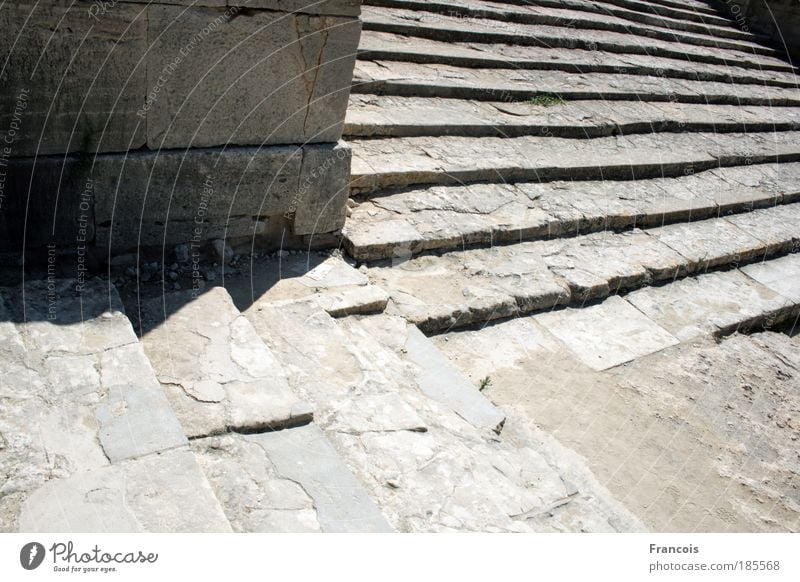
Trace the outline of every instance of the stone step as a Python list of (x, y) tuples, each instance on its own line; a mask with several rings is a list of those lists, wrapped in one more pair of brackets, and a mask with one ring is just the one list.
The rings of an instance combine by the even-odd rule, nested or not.
[(676, 279), (699, 272), (750, 263), (800, 248), (800, 204), (790, 204), (733, 216), (620, 233), (607, 231), (568, 238), (519, 243), (515, 245), (460, 251), (395, 260), (390, 264), (377, 264), (368, 270), (368, 277), (388, 291), (392, 300), (386, 312), (401, 315), (427, 333), (437, 333), (451, 329), (553, 308), (561, 305), (580, 304), (626, 290)]
[(221, 500), (233, 528), (236, 532), (283, 533), (307, 532), (360, 533), (390, 532), (391, 528), (360, 482), (355, 477), (322, 431), (314, 423), (301, 427), (249, 435), (231, 434), (192, 440), (192, 447), (217, 496)]
[(353, 141), (353, 158), (351, 184), (351, 195), (365, 195), (388, 189), (427, 184), (432, 185), (464, 184), (469, 182), (584, 180), (624, 180), (672, 177), (714, 168), (772, 162), (800, 161), (800, 132), (715, 134), (700, 132), (691, 134), (671, 133), (651, 135), (647, 134), (589, 139), (574, 139), (526, 136), (517, 138), (419, 137)]
[(589, 73), (582, 74), (545, 70), (476, 69), (437, 64), (421, 64), (392, 61), (360, 61), (356, 63), (352, 92), (407, 96), (456, 98), (489, 101), (525, 101), (544, 96), (570, 100), (589, 100), (673, 102), (749, 106), (800, 106), (800, 94), (797, 90), (773, 86), (741, 85), (732, 83), (688, 80), (636, 75)]
[(531, 135), (572, 138), (590, 138), (640, 133), (713, 131), (718, 133), (784, 131), (800, 129), (800, 108), (743, 107), (739, 106), (646, 102), (573, 101), (561, 103), (539, 104), (535, 101), (508, 103), (435, 98), (383, 96), (357, 94), (351, 96), (343, 132), (351, 138), (438, 136), (499, 137), (516, 137)]
[(699, 26), (700, 30), (686, 32), (669, 26), (669, 22), (656, 26), (640, 24), (612, 15), (551, 8), (517, 7), (475, 0), (437, 0), (433, 2), (422, 0), (373, 0), (368, 4), (375, 6), (412, 10), (474, 20), (483, 19), (507, 23), (555, 26), (566, 26), (578, 30), (601, 30), (657, 39), (670, 42), (680, 42), (692, 45), (704, 46), (775, 55), (776, 51), (753, 40), (752, 36), (730, 27)]
[(767, 164), (715, 169), (679, 177), (632, 181), (557, 181), (548, 183), (476, 184), (469, 186), (438, 186), (415, 189), (364, 201), (353, 209), (343, 232), (343, 244), (349, 255), (359, 261), (387, 259), (403, 260), (412, 255), (431, 250), (451, 250), (477, 245), (499, 244), (589, 233), (609, 229), (657, 226), (681, 221), (696, 220), (800, 201), (800, 163), (772, 165)]
[(316, 421), (381, 509), (392, 527), (400, 531), (552, 531), (565, 528), (558, 518), (544, 517), (549, 507), (572, 500), (585, 520), (587, 530), (600, 531), (641, 527), (633, 517), (607, 503), (602, 510), (586, 502), (591, 497), (608, 498), (588, 485), (577, 487), (566, 482), (560, 471), (530, 439), (519, 442), (499, 432), (505, 417), (447, 361), (430, 341), (402, 318), (379, 315), (335, 320), (311, 300), (282, 302), (257, 302), (245, 313), (288, 371), (290, 384), (316, 406)]
[(249, 321), (237, 309), (227, 291), (221, 287), (214, 287), (199, 293), (192, 290), (169, 293), (141, 304), (141, 323), (147, 331), (141, 339), (141, 343), (170, 402), (186, 434), (190, 439), (232, 432), (247, 433), (262, 432), (306, 424), (314, 418), (312, 408), (296, 396), (288, 385), (283, 370), (271, 352), (259, 338)]
[(24, 288), (0, 288), (0, 377), (0, 396), (4, 401), (0, 424), (4, 448), (0, 469), (6, 477), (0, 502), (0, 531), (96, 532), (177, 531), (230, 531), (230, 526), (187, 448), (188, 442), (124, 312), (115, 287), (99, 279), (85, 280), (52, 279), (27, 282)]
[(645, 54), (694, 62), (737, 65), (749, 68), (778, 67), (778, 70), (792, 70), (791, 65), (776, 55), (776, 50), (765, 47), (750, 48), (746, 51), (719, 47), (715, 45), (705, 46), (649, 38), (645, 39), (624, 33), (595, 30), (583, 30), (579, 37), (568, 26), (535, 25), (508, 23), (479, 19), (463, 19), (437, 14), (390, 8), (365, 7), (362, 12), (364, 29), (451, 42), (503, 43), (551, 48), (579, 48), (625, 54)]
[(732, 22), (719, 14), (716, 10), (708, 6), (678, 6), (661, 3), (623, 0), (608, 0), (589, 2), (581, 0), (496, 0), (500, 3), (512, 5), (526, 5), (530, 4), (543, 7), (560, 8), (569, 8), (588, 11), (610, 12), (615, 9), (642, 16), (668, 18), (703, 24), (712, 24), (720, 26), (732, 26)]
[(497, 44), (453, 43), (366, 30), (362, 33), (359, 49), (360, 60), (385, 61), (401, 61), (425, 64), (439, 64), (466, 68), (531, 70), (544, 71), (562, 71), (572, 73), (605, 73), (648, 76), (716, 82), (797, 88), (797, 80), (794, 73), (782, 71), (751, 69), (728, 65), (697, 63), (646, 55), (622, 55), (609, 52)]

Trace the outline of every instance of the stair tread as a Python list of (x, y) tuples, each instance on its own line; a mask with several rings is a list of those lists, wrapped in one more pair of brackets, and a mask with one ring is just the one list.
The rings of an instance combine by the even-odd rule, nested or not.
[(460, 184), (479, 181), (547, 181), (569, 179), (592, 180), (637, 179), (672, 176), (719, 167), (776, 161), (794, 162), (800, 153), (800, 132), (716, 134), (703, 132), (692, 133), (638, 134), (629, 136), (582, 139), (525, 136), (514, 138), (482, 137), (418, 137), (352, 141), (353, 153), (351, 188), (355, 194), (371, 193), (387, 188), (426, 184)]
[[(229, 526), (186, 449), (188, 442), (123, 309), (115, 287), (104, 280), (47, 279), (26, 282), (23, 295), (19, 289), (0, 288), (0, 333), (3, 337), (3, 376), (7, 376), (4, 413), (0, 418), (0, 433), (19, 435), (4, 451), (3, 471), (16, 492), (5, 502), (3, 515), (18, 521), (0, 524), (0, 530), (47, 531), (229, 531)], [(152, 501), (141, 495), (143, 481), (151, 478), (174, 481), (169, 493)], [(111, 493), (92, 500), (91, 491), (106, 487)], [(56, 500), (71, 499), (64, 506)]]
[(747, 48), (724, 48), (716, 46), (705, 46), (635, 36), (627, 33), (598, 30), (582, 30), (579, 38), (571, 28), (548, 25), (498, 22), (484, 19), (467, 19), (394, 8), (365, 7), (362, 11), (363, 29), (397, 33), (438, 40), (504, 43), (550, 47), (598, 49), (616, 53), (653, 55), (691, 61), (744, 65), (750, 67), (774, 65), (791, 70), (791, 66), (772, 49), (757, 45)]
[(367, 533), (392, 531), (384, 517), (324, 434), (315, 424), (274, 432), (204, 438), (193, 441), (192, 446), (218, 497), (222, 499), (235, 530), (245, 532), (302, 532)]
[(558, 70), (575, 73), (599, 73), (640, 75), (697, 80), (705, 80), (797, 88), (797, 79), (790, 66), (778, 64), (774, 68), (744, 68), (735, 63), (723, 64), (692, 62), (653, 55), (621, 54), (598, 50), (593, 51), (577, 48), (552, 48), (503, 44), (444, 42), (426, 38), (418, 38), (385, 32), (363, 30), (359, 46), (360, 58), (364, 60), (402, 61), (432, 63), (461, 67), (548, 70)]
[[(498, 184), (477, 184), (466, 186), (435, 186), (396, 193), (361, 202), (352, 212), (345, 225), (344, 242), (349, 254), (360, 261), (407, 257), (427, 250), (454, 249), (467, 245), (500, 243), (549, 238), (610, 228), (653, 226), (687, 220), (694, 220), (761, 207), (794, 202), (800, 200), (800, 163), (772, 165), (768, 164), (715, 169), (686, 176), (632, 181), (605, 181)], [(752, 215), (744, 214), (740, 221)]]
[[(422, 0), (384, 0), (370, 5), (385, 8), (403, 9), (470, 18), (480, 18), (502, 22), (515, 22), (525, 24), (560, 26), (567, 25), (573, 29), (586, 30), (605, 30), (667, 41), (734, 49), (764, 51), (764, 47), (753, 36), (728, 26), (682, 24), (672, 19), (665, 19), (656, 25), (639, 23), (614, 14), (601, 11), (592, 12), (580, 11), (567, 8), (543, 8), (529, 5), (519, 6), (473, 0), (437, 0), (433, 3)], [(775, 53), (769, 48), (770, 55)]]
[(557, 102), (546, 107), (529, 101), (513, 103), (418, 97), (377, 96), (357, 94), (351, 96), (345, 122), (345, 135), (351, 137), (408, 137), (428, 135), (495, 136), (544, 135), (559, 137), (599, 137), (605, 135), (665, 131), (744, 131), (750, 132), (791, 130), (800, 127), (800, 108), (745, 107), (729, 105), (715, 105), (632, 101), (627, 102), (583, 101)]
[(452, 97), (496, 101), (517, 101), (528, 100), (542, 94), (556, 95), (567, 100), (613, 100), (676, 101), (690, 103), (779, 106), (800, 104), (800, 93), (796, 89), (770, 86), (742, 85), (722, 82), (690, 80), (622, 74), (590, 73), (579, 74), (562, 71), (512, 70), (502, 69), (474, 69), (447, 65), (419, 64), (391, 61), (358, 61), (355, 67), (353, 93), (379, 93), (405, 96)]
[(249, 321), (241, 314), (224, 288), (214, 287), (195, 297), (193, 291), (172, 292), (141, 304), (142, 320), (145, 326), (152, 329), (142, 337), (142, 345), (170, 402), (188, 437), (193, 438), (229, 432), (249, 432), (271, 430), (310, 422), (313, 417), (312, 408), (296, 396), (288, 385), (280, 364), (259, 338)]
[[(578, 304), (651, 283), (672, 280), (712, 268), (743, 264), (797, 248), (799, 236), (800, 203), (753, 211), (762, 221), (735, 224), (723, 217), (616, 234), (608, 231), (562, 239), (524, 242), (508, 246), (447, 252), (441, 255), (425, 255), (405, 260), (395, 260), (393, 265), (376, 264), (368, 270), (369, 277), (388, 291), (392, 299), (388, 312), (395, 311), (427, 332), (435, 332), (546, 309), (565, 304)], [(776, 223), (766, 241), (759, 226), (771, 221)]]

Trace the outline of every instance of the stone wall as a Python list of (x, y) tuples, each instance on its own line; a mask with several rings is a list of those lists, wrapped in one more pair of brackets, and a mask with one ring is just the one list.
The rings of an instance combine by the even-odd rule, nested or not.
[(776, 46), (787, 51), (793, 60), (800, 60), (800, 0), (715, 0), (722, 13), (733, 17), (742, 29), (763, 34), (769, 37)]
[(0, 250), (8, 252), (54, 245), (64, 249), (83, 244), (115, 254), (134, 247), (171, 245), (220, 238), (252, 240), (266, 244), (278, 236), (283, 240), (337, 231), (344, 223), (350, 164), (350, 150), (340, 141), (360, 30), (360, 0), (160, 0), (154, 3), (143, 0), (17, 0), (0, 8), (0, 54), (10, 57), (0, 73)]

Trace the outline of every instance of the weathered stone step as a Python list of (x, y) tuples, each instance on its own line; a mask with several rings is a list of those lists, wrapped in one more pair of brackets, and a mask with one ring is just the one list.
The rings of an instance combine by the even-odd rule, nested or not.
[(374, 193), (380, 190), (426, 184), (441, 185), (485, 181), (626, 180), (677, 176), (713, 168), (768, 162), (792, 162), (800, 160), (800, 132), (714, 134), (701, 132), (688, 134), (679, 133), (649, 134), (588, 139), (573, 139), (529, 136), (513, 138), (419, 137), (353, 141), (353, 157), (351, 193), (357, 195)]
[(0, 397), (3, 401), (0, 429), (4, 446), (0, 470), (6, 477), (0, 499), (0, 527), (1, 531), (110, 532), (160, 531), (231, 531), (225, 517), (187, 447), (188, 442), (127, 319), (115, 288), (105, 281), (52, 279), (26, 283), (23, 293), (19, 288), (0, 288)]
[(451, 43), (366, 30), (362, 34), (358, 53), (362, 60), (402, 61), (427, 64), (440, 64), (460, 67), (489, 69), (493, 68), (556, 71), (563, 71), (571, 73), (606, 73), (662, 77), (692, 80), (798, 88), (797, 78), (790, 72), (747, 69), (738, 66), (697, 63), (646, 55), (622, 55), (608, 52), (523, 46), (458, 43)]
[(737, 105), (742, 106), (800, 106), (800, 94), (797, 90), (779, 87), (675, 79), (671, 78), (633, 75), (592, 73), (579, 74), (550, 70), (473, 69), (439, 64), (419, 64), (391, 61), (360, 61), (356, 64), (352, 92), (408, 96), (456, 98), (489, 101), (522, 101), (544, 96), (555, 96), (564, 100), (646, 101)]
[(800, 130), (800, 108), (741, 107), (737, 106), (647, 102), (573, 101), (540, 105), (535, 102), (504, 103), (435, 98), (380, 96), (357, 94), (351, 96), (343, 132), (351, 138), (435, 136), (453, 135), (475, 137), (497, 136), (514, 137), (529, 135), (575, 138), (590, 138), (639, 133), (713, 131), (718, 133), (780, 131)]
[(709, 27), (702, 31), (684, 32), (671, 27), (643, 25), (615, 16), (602, 13), (588, 13), (576, 11), (550, 8), (545, 9), (528, 6), (516, 8), (500, 4), (473, 0), (439, 0), (432, 2), (421, 0), (373, 0), (369, 5), (427, 12), (462, 18), (492, 20), (504, 23), (511, 22), (522, 24), (557, 26), (567, 25), (571, 28), (581, 30), (602, 30), (657, 39), (670, 42), (680, 42), (692, 45), (704, 46), (775, 55), (774, 50), (754, 41), (751, 36), (733, 28)]
[(261, 434), (240, 435), (234, 434), (192, 440), (192, 447), (217, 496), (221, 500), (235, 532), (274, 533), (317, 532), (371, 533), (392, 531), (380, 511), (321, 430), (314, 423), (306, 426)]
[(578, 10), (608, 12), (615, 10), (629, 12), (633, 16), (668, 18), (683, 21), (704, 24), (713, 24), (719, 26), (732, 26), (732, 22), (719, 14), (716, 10), (707, 6), (703, 7), (695, 5), (691, 7), (679, 6), (671, 6), (662, 4), (654, 7), (652, 2), (646, 2), (622, 0), (608, 0), (589, 2), (581, 0), (496, 0), (500, 3), (514, 5), (526, 5), (530, 4), (544, 7), (559, 8), (572, 8)]
[(387, 259), (404, 260), (423, 251), (460, 249), (469, 246), (499, 244), (589, 233), (609, 229), (656, 226), (690, 220), (696, 220), (800, 201), (800, 163), (719, 168), (686, 176), (634, 181), (567, 182), (500, 184), (476, 184), (469, 186), (440, 186), (407, 191), (364, 201), (354, 208), (343, 232), (343, 244), (348, 253), (360, 262)]
[(169, 293), (147, 301), (140, 308), (143, 327), (149, 330), (141, 339), (144, 349), (169, 400), (188, 438), (196, 438), (232, 432), (246, 433), (261, 432), (305, 424), (313, 419), (312, 408), (293, 393), (277, 360), (260, 339), (250, 323), (237, 309), (227, 291), (221, 287), (214, 287), (198, 294), (193, 290)]
[(372, 267), (368, 272), (370, 278), (389, 292), (392, 302), (386, 312), (397, 312), (428, 334), (570, 304), (581, 304), (625, 290), (676, 279), (707, 270), (739, 265), (800, 248), (800, 203), (775, 207), (739, 215), (614, 234), (608, 231), (570, 238), (520, 243), (515, 245), (427, 255)]
[(619, 529), (642, 527), (629, 515), (607, 504), (602, 511), (585, 501), (590, 496), (608, 497), (588, 486), (572, 487), (562, 480), (559, 467), (548, 462), (532, 441), (518, 443), (497, 432), (505, 417), (447, 361), (434, 345), (414, 327), (399, 317), (375, 316), (335, 320), (312, 301), (257, 302), (245, 313), (289, 372), (290, 384), (316, 406), (316, 421), (385, 514), (391, 526), (400, 531), (553, 531), (562, 527), (556, 518), (541, 517), (550, 506), (569, 497), (585, 520), (587, 530), (600, 531)]
[(569, 27), (508, 23), (504, 24), (488, 20), (467, 20), (442, 15), (390, 8), (376, 8), (366, 7), (362, 14), (364, 29), (453, 42), (503, 43), (554, 48), (579, 48), (625, 54), (645, 54), (694, 62), (737, 65), (752, 68), (776, 67), (780, 70), (791, 70), (791, 65), (773, 55), (775, 51), (767, 48), (744, 51), (651, 39), (640, 39), (628, 34), (604, 31), (586, 30), (578, 37)]

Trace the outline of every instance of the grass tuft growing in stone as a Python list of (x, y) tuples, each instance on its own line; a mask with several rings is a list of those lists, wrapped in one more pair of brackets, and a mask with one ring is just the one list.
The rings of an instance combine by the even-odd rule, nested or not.
[(561, 96), (554, 94), (543, 93), (535, 96), (529, 100), (531, 104), (540, 106), (545, 107), (552, 107), (558, 105), (562, 105), (566, 102)]

